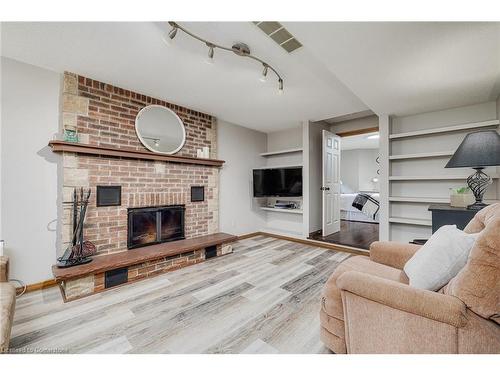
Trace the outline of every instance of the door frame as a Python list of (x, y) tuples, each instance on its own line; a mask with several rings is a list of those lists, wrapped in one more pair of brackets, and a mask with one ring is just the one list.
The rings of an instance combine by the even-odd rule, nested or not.
[(375, 132), (379, 132), (379, 128), (377, 125), (376, 127), (372, 127), (360, 129), (349, 131), (334, 133), (335, 134), (341, 137), (346, 137), (363, 134), (371, 133)]

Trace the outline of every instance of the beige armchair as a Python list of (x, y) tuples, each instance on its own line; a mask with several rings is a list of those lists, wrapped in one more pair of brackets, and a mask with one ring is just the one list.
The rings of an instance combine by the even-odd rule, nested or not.
[(339, 265), (326, 284), (324, 289), (320, 314), (321, 324), (321, 338), (325, 345), (336, 353), (500, 353), (500, 204), (494, 204), (480, 211), (464, 230), (471, 233), (481, 232), (472, 250), (467, 264), (451, 282), (438, 292), (417, 289), (409, 286), (407, 278), (402, 268), (420, 246), (391, 242), (375, 242), (370, 249), (370, 258), (359, 256), (353, 257)]
[(9, 343), (14, 313), (15, 303), (15, 296), (16, 292), (14, 286), (8, 282), (9, 260), (6, 256), (0, 256), (0, 353), (7, 352), (9, 348)]

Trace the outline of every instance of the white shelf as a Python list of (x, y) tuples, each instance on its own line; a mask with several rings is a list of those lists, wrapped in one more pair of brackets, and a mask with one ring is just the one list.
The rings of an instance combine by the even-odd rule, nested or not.
[(291, 149), (288, 149), (275, 151), (262, 153), (261, 152), (260, 156), (265, 157), (279, 155), (293, 153), (298, 153), (303, 151), (303, 148), (295, 148)]
[(389, 179), (391, 181), (400, 181), (421, 180), (466, 180), (468, 176), (457, 176), (449, 175), (450, 176), (445, 175), (437, 176), (433, 175), (435, 176), (390, 176)]
[(413, 159), (430, 158), (434, 158), (452, 156), (454, 153), (454, 151), (445, 151), (441, 152), (437, 152), (421, 153), (409, 154), (393, 155), (389, 156), (389, 160), (396, 160)]
[(397, 139), (402, 138), (422, 136), (439, 133), (453, 132), (463, 130), (473, 129), (492, 126), (500, 124), (499, 120), (487, 120), (489, 121), (476, 122), (438, 128), (436, 128), (403, 133), (393, 134), (389, 135), (389, 139)]
[(432, 226), (432, 221), (428, 219), (420, 219), (410, 218), (394, 217), (390, 217), (389, 220), (390, 223), (395, 223), (406, 224), (422, 226)]
[(270, 166), (266, 166), (253, 168), (254, 169), (273, 169), (290, 168), (301, 168), (304, 166), (301, 164), (295, 164), (293, 165), (283, 165), (273, 166), (275, 165)]
[(416, 197), (403, 197), (391, 196), (393, 197), (389, 197), (389, 201), (392, 202), (400, 202), (421, 203), (441, 203), (445, 204), (450, 202), (450, 198), (449, 197), (445, 198), (438, 198)]
[[(424, 181), (425, 180), (466, 180), (468, 176), (445, 175), (438, 176), (434, 175), (430, 176), (390, 176), (389, 179), (391, 181), (401, 181), (420, 180)], [(498, 175), (496, 175), (490, 174), (489, 176), (493, 179), (499, 179)]]
[(304, 212), (300, 209), (285, 209), (269, 207), (260, 207), (262, 210), (276, 212), (291, 214), (297, 214), (302, 215), (303, 213)]

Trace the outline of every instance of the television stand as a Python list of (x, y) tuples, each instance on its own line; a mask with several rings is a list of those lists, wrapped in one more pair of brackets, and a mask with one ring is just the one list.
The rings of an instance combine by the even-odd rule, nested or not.
[(260, 208), (265, 211), (275, 212), (279, 212), (297, 214), (302, 214), (302, 197), (268, 197), (270, 198), (265, 198), (261, 201)]

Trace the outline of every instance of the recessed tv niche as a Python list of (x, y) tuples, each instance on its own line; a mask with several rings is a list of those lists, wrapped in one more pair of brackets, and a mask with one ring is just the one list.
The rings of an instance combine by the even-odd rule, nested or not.
[(302, 167), (288, 167), (286, 168), (279, 168), (257, 169), (253, 169), (253, 185), (254, 197), (302, 197)]

